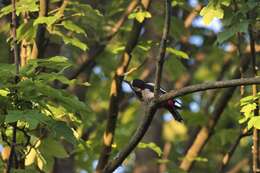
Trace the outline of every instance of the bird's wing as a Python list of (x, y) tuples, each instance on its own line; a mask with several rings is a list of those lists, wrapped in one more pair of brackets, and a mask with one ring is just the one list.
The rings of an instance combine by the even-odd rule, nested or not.
[(181, 99), (177, 98), (175, 99), (174, 100), (174, 106), (179, 109), (183, 108), (182, 107), (182, 103)]
[[(153, 83), (145, 83), (150, 86), (151, 86), (153, 92), (155, 84)], [(166, 92), (163, 88), (160, 88), (160, 92), (163, 94), (167, 93)], [(150, 88), (149, 87), (149, 89), (150, 89)]]

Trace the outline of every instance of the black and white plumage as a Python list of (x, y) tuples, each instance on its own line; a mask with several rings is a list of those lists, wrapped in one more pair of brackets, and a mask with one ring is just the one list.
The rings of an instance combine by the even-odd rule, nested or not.
[[(139, 100), (143, 101), (147, 101), (151, 100), (154, 96), (154, 85), (153, 83), (149, 83), (139, 79), (134, 79), (131, 83), (127, 81), (126, 81), (130, 86), (131, 88), (135, 93)], [(176, 99), (171, 99), (166, 102), (162, 104), (162, 107), (168, 110), (172, 115), (174, 119), (182, 123), (183, 119), (177, 110), (180, 109), (181, 109), (181, 102)], [(164, 89), (160, 88), (160, 94), (165, 94), (166, 92)]]

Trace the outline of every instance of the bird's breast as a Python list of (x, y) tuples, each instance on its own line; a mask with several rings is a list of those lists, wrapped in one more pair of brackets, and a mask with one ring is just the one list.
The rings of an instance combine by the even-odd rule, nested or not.
[(152, 92), (148, 89), (144, 89), (142, 92), (143, 101), (144, 100), (146, 101), (152, 99), (154, 97), (154, 93)]

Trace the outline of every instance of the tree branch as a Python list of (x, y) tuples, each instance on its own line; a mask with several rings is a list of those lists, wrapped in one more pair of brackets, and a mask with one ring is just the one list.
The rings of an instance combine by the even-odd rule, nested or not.
[(69, 79), (73, 79), (77, 78), (78, 75), (83, 72), (85, 68), (89, 66), (89, 64), (91, 64), (94, 58), (98, 56), (105, 48), (107, 43), (116, 35), (120, 28), (125, 22), (127, 18), (127, 17), (135, 8), (140, 1), (141, 0), (132, 0), (126, 9), (126, 10), (122, 15), (120, 18), (112, 28), (111, 32), (104, 38), (95, 43), (90, 49), (88, 54), (88, 58), (75, 69), (67, 75)]
[[(37, 29), (36, 39), (33, 45), (31, 56), (32, 59), (36, 59), (41, 56), (42, 56), (44, 46), (44, 39), (46, 28), (43, 24), (40, 24)], [(47, 16), (48, 12), (49, 0), (40, 0), (39, 3), (39, 17), (42, 17)]]
[[(128, 39), (125, 49), (121, 57), (121, 60), (116, 70), (112, 81), (110, 93), (110, 98), (108, 114), (107, 121), (106, 129), (103, 136), (103, 144), (99, 159), (96, 170), (97, 173), (102, 171), (102, 170), (106, 165), (108, 161), (110, 154), (112, 148), (111, 148), (113, 141), (115, 131), (119, 109), (119, 104), (122, 97), (122, 92), (121, 85), (129, 64), (131, 60), (131, 54), (137, 43), (141, 32), (142, 27), (144, 23), (140, 23), (136, 21), (134, 21), (133, 27)], [(150, 0), (144, 0), (142, 1), (144, 8), (148, 9), (150, 2)]]
[[(146, 106), (145, 116), (139, 127), (136, 131), (134, 135), (131, 139), (128, 145), (119, 152), (118, 156), (111, 161), (107, 164), (102, 172), (105, 173), (112, 173), (126, 158), (135, 148), (143, 137), (145, 133), (149, 127), (156, 112), (156, 108), (152, 105), (153, 101)], [(156, 82), (155, 87), (156, 89), (154, 90), (155, 94), (159, 94), (160, 83), (160, 79), (162, 74), (163, 61), (166, 49), (166, 43), (169, 29), (170, 21), (170, 10), (171, 6), (170, 4), (170, 0), (165, 0), (165, 17), (164, 28), (162, 38), (161, 40), (157, 66), (156, 75)]]
[(160, 96), (160, 98), (156, 101), (159, 103), (169, 100), (169, 99), (185, 95), (191, 93), (208, 90), (212, 89), (223, 88), (235, 87), (238, 86), (243, 85), (260, 84), (260, 77), (254, 77), (250, 78), (236, 79), (231, 80), (221, 81), (211, 82), (200, 84), (192, 85), (176, 90), (172, 90), (169, 92)]
[(109, 40), (119, 31), (120, 28), (124, 23), (128, 17), (128, 16), (136, 7), (140, 2), (140, 0), (132, 0), (129, 4), (128, 6), (120, 18), (115, 24), (112, 28), (110, 34), (104, 39)]
[[(206, 144), (208, 140), (209, 140), (216, 125), (221, 115), (228, 103), (228, 102), (231, 98), (236, 88), (237, 87), (233, 87), (225, 89), (218, 99), (216, 100), (216, 104), (211, 116), (210, 117), (207, 122), (199, 131), (196, 135), (196, 137), (193, 142), (193, 143), (188, 149), (183, 160), (182, 161), (180, 165), (180, 168), (188, 172), (191, 168), (195, 158), (196, 158)], [(250, 58), (249, 58), (245, 56), (241, 59), (240, 63), (234, 72), (232, 76), (233, 80), (234, 79), (240, 78), (240, 68), (242, 68), (246, 69), (247, 68), (250, 61)]]
[[(12, 28), (11, 32), (13, 41), (12, 43), (13, 45), (14, 61), (16, 69), (15, 70), (15, 74), (16, 74), (15, 78), (15, 82), (18, 83), (19, 79), (18, 74), (19, 76), (19, 56), (18, 49), (16, 32), (17, 26), (16, 6), (16, 0), (13, 0), (11, 1), (12, 5), (12, 15), (11, 22)], [(12, 138), (10, 154), (8, 159), (7, 168), (5, 171), (6, 173), (10, 173), (12, 168), (14, 167), (14, 163), (16, 146), (16, 138), (17, 122), (14, 122), (13, 125), (12, 134)]]
[(219, 172), (221, 173), (226, 172), (226, 168), (233, 155), (233, 154), (238, 146), (242, 138), (246, 137), (247, 136), (252, 135), (252, 133), (246, 129), (245, 129), (241, 131), (240, 132), (238, 136), (235, 141), (229, 149), (227, 153), (224, 156), (222, 160), (222, 163), (220, 167), (220, 171)]
[[(260, 172), (259, 167), (259, 131), (257, 128), (253, 128), (253, 138), (252, 157), (252, 162), (253, 173), (255, 173)], [(252, 69), (253, 73), (252, 76), (257, 76), (256, 56), (255, 45), (255, 40), (254, 38), (252, 24), (249, 24), (248, 29), (249, 34), (250, 48), (252, 63)], [(254, 111), (254, 116), (259, 116), (259, 100), (256, 100), (255, 103), (257, 104), (257, 108)], [(257, 87), (254, 83), (254, 85), (252, 85), (252, 95), (255, 96), (257, 95)], [(250, 14), (248, 12), (248, 18), (250, 18)]]
[(171, 9), (171, 5), (170, 1), (166, 0), (165, 1), (165, 16), (163, 32), (161, 40), (160, 45), (159, 53), (157, 59), (156, 70), (155, 83), (154, 92), (155, 98), (158, 98), (160, 91), (160, 85), (162, 74), (163, 67), (165, 55), (166, 48), (167, 44), (167, 40), (170, 27)]

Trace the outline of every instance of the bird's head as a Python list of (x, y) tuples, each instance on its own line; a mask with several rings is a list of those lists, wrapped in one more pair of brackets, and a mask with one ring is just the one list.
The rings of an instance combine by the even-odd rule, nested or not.
[(138, 90), (139, 89), (144, 89), (145, 85), (145, 82), (139, 79), (134, 79), (131, 83), (131, 84), (133, 87), (133, 88)]

